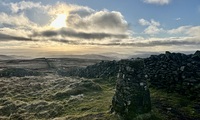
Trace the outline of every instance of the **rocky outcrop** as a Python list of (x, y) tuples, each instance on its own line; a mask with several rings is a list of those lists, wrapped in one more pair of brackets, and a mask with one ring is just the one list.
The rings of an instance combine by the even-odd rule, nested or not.
[(146, 113), (151, 111), (151, 106), (150, 95), (145, 76), (144, 69), (144, 63), (142, 59), (137, 59), (139, 60), (128, 60), (120, 61), (119, 68), (120, 66), (119, 71), (116, 89), (116, 91), (112, 101), (112, 111), (113, 111), (120, 115), (123, 119), (127, 120), (131, 120), (139, 114), (141, 114)]

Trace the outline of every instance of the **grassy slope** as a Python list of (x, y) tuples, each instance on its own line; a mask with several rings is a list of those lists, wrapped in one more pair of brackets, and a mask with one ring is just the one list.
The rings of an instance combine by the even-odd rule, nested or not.
[[(114, 95), (115, 87), (115, 78), (105, 79), (92, 79), (91, 81), (100, 86), (101, 86), (102, 90), (94, 91), (84, 91), (82, 97), (74, 98), (73, 99), (69, 98), (56, 99), (52, 99), (51, 96), (60, 91), (67, 85), (71, 82), (66, 81), (67, 78), (59, 79), (55, 80), (54, 76), (51, 83), (48, 78), (46, 78), (48, 81), (39, 79), (40, 78), (32, 80), (32, 78), (28, 79), (23, 78), (15, 81), (12, 86), (8, 87), (9, 91), (14, 92), (9, 94), (7, 92), (6, 98), (8, 105), (17, 105), (17, 101), (24, 102), (19, 104), (19, 105), (23, 106), (24, 103), (25, 112), (21, 111), (24, 116), (32, 116), (26, 119), (40, 119), (45, 120), (45, 119), (64, 120), (119, 120), (118, 116), (109, 113), (112, 97)], [(134, 120), (170, 120), (168, 119), (175, 120), (200, 120), (200, 115), (199, 111), (195, 107), (196, 105), (200, 105), (198, 101), (191, 101), (180, 95), (172, 93), (167, 93), (164, 91), (153, 89), (151, 87), (152, 111), (153, 112), (139, 116)], [(23, 82), (28, 82), (31, 80), (34, 84), (34, 81), (40, 83), (42, 82), (43, 84), (40, 95), (40, 89), (36, 87), (30, 88), (30, 90), (26, 88), (24, 91), (22, 86), (17, 87), (18, 83), (26, 85), (27, 84)], [(27, 105), (36, 111), (31, 112), (31, 109), (29, 113)], [(10, 117), (1, 116), (0, 114), (0, 119), (6, 118), (4, 119), (6, 120)], [(16, 86), (16, 88), (19, 92), (13, 90), (13, 86)], [(4, 98), (0, 98), (2, 106)], [(32, 104), (35, 100), (40, 102)], [(35, 94), (33, 94), (35, 90), (39, 91)], [(20, 96), (16, 97), (17, 92)], [(42, 113), (46, 111), (49, 113)], [(7, 98), (11, 99), (12, 100), (7, 100)], [(60, 87), (55, 88), (58, 85)], [(44, 90), (48, 90), (45, 93)], [(24, 97), (20, 95), (26, 95)], [(21, 109), (18, 109), (18, 113)], [(49, 114), (49, 117), (45, 116)], [(22, 93), (20, 93), (20, 88), (21, 90)], [(54, 113), (59, 112), (61, 113)], [(50, 89), (54, 88), (56, 89)], [(54, 111), (51, 110), (54, 109)]]
[(102, 90), (103, 91), (93, 92), (89, 92), (84, 94), (84, 99), (80, 100), (76, 100), (72, 101), (66, 106), (66, 110), (64, 115), (62, 116), (64, 117), (68, 120), (97, 120), (95, 119), (102, 120), (117, 120), (118, 118), (117, 116), (109, 113), (109, 109), (110, 109), (112, 97), (114, 93), (114, 89), (115, 87), (112, 82), (107, 81), (100, 79), (99, 79), (92, 80), (101, 86)]
[(151, 93), (151, 96), (153, 109), (157, 115), (161, 117), (164, 120), (170, 120), (168, 119), (177, 120), (199, 120), (200, 118), (200, 111), (199, 111), (196, 109), (195, 108), (196, 105), (200, 105), (200, 101), (199, 103), (198, 100), (190, 100), (184, 96), (179, 95), (175, 93), (166, 93), (165, 91), (159, 90), (157, 90), (152, 88), (150, 89)]
[[(109, 108), (111, 104), (112, 97), (114, 93), (114, 86), (112, 83), (98, 79), (92, 80), (83, 79), (75, 78), (60, 78), (55, 76), (47, 77), (48, 78), (43, 77), (25, 78), (19, 78), (15, 77), (11, 78), (1, 78), (2, 86), (5, 86), (1, 90), (2, 98), (0, 98), (0, 120), (8, 120), (12, 118), (15, 119), (20, 119), (33, 120), (37, 119), (46, 120), (44, 119), (74, 120), (80, 119), (81, 120), (88, 120), (99, 119), (106, 120), (104, 119), (111, 120), (117, 120), (117, 116), (113, 115), (114, 114), (109, 114)], [(66, 96), (65, 90), (67, 85), (71, 86), (75, 86), (74, 91), (78, 90), (78, 95), (74, 95)], [(64, 96), (55, 99), (55, 95), (59, 93)], [(33, 86), (26, 87), (31, 82)], [(38, 88), (38, 83), (41, 83), (41, 88)], [(96, 90), (100, 85), (101, 89)], [(73, 94), (77, 92), (71, 92)], [(80, 89), (84, 91), (79, 91)]]
[[(200, 116), (199, 111), (195, 110), (194, 106), (200, 104), (196, 101), (191, 101), (184, 97), (174, 93), (167, 93), (164, 91), (151, 88), (150, 90), (151, 92), (152, 108), (152, 112), (150, 113), (138, 116), (135, 120), (170, 120), (168, 119), (175, 120), (199, 120)], [(86, 120), (90, 119), (91, 120), (95, 119), (102, 120), (115, 120), (120, 119), (115, 115), (111, 115), (113, 114), (108, 113), (109, 107), (111, 104), (112, 97), (114, 93), (114, 85), (110, 82), (105, 82), (105, 80), (100, 80), (101, 82), (95, 80), (103, 89), (103, 91), (98, 93), (90, 93), (86, 94), (86, 98), (82, 101), (74, 101), (72, 107), (73, 108), (65, 112), (69, 114), (68, 119), (74, 120), (78, 119), (79, 120)]]

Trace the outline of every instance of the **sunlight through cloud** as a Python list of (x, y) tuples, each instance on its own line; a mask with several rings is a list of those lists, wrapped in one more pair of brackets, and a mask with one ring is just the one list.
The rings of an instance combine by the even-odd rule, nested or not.
[(67, 15), (65, 14), (58, 14), (56, 18), (50, 25), (51, 27), (56, 28), (61, 28), (66, 27), (66, 21)]

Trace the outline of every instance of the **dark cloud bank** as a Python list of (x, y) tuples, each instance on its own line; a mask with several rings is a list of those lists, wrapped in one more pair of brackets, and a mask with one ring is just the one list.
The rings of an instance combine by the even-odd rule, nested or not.
[[(132, 42), (126, 43), (124, 39), (128, 38), (128, 35), (122, 34), (117, 34), (99, 33), (90, 33), (78, 32), (71, 30), (64, 30), (62, 29), (58, 31), (47, 30), (49, 31), (38, 32), (34, 32), (31, 36), (30, 34), (30, 38), (26, 37), (21, 37), (0, 33), (0, 40), (1, 42), (10, 41), (28, 41), (26, 42), (33, 41), (38, 42), (43, 40), (38, 40), (37, 37), (45, 37), (49, 38), (48, 40), (56, 42), (59, 42), (67, 44), (78, 45), (90, 45), (109, 46), (124, 46), (143, 47), (164, 46), (169, 46), (188, 45), (200, 45), (200, 42), (196, 40), (160, 40), (150, 41), (136, 42), (133, 40)], [(66, 37), (68, 37), (79, 38), (76, 40), (64, 39), (60, 39), (50, 38), (59, 35)], [(109, 40), (108, 43), (100, 43), (100, 39), (110, 38), (111, 39), (109, 43)], [(92, 40), (94, 39), (99, 40), (99, 43), (93, 42)], [(86, 42), (86, 41), (90, 39), (90, 41), (88, 42)], [(85, 39), (85, 42), (84, 40), (81, 39)], [(123, 40), (124, 42), (121, 41)]]
[(89, 33), (81, 32), (77, 32), (73, 30), (70, 30), (63, 29), (59, 30), (49, 30), (38, 33), (38, 32), (33, 33), (33, 35), (31, 36), (35, 37), (39, 36), (44, 37), (52, 37), (60, 35), (64, 37), (70, 37), (82, 39), (99, 39), (99, 40), (107, 38), (116, 38), (121, 39), (128, 38), (128, 35), (124, 34), (118, 34), (102, 33)]
[(37, 41), (35, 40), (30, 39), (32, 38), (21, 37), (9, 35), (0, 33), (0, 41), (14, 41), (12, 40), (19, 41)]

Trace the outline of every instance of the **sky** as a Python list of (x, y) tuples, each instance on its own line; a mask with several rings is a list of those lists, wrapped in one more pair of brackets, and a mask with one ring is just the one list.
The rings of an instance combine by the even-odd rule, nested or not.
[(11, 55), (40, 56), (59, 54), (103, 54), (114, 53), (131, 55), (136, 54), (153, 52), (162, 52), (166, 51), (179, 52), (197, 51), (200, 47), (200, 0), (133, 0), (119, 1), (103, 0), (99, 1), (95, 0), (58, 0), (60, 1), (50, 0), (0, 0), (0, 54)]

